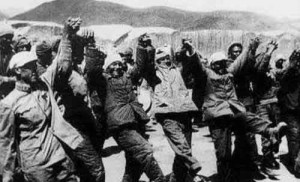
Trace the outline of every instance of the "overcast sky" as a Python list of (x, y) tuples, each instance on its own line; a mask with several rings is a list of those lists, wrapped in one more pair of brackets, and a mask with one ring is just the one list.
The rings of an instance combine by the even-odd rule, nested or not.
[[(226, 10), (233, 10), (248, 11), (260, 13), (273, 16), (279, 18), (283, 18), (287, 17), (300, 19), (300, 0), (105, 0), (118, 3), (137, 8), (143, 8), (153, 6), (166, 6), (173, 7), (186, 10), (195, 11), (203, 11)], [(0, 11), (10, 15), (13, 15), (17, 13), (31, 9), (43, 3), (51, 0), (0, 0)]]

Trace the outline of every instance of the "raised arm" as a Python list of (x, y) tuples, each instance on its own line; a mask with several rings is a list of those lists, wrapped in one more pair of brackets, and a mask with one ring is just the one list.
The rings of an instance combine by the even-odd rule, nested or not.
[(294, 50), (289, 59), (290, 64), (289, 65), (282, 77), (281, 81), (280, 82), (280, 89), (278, 95), (279, 98), (290, 92), (290, 93), (295, 91), (297, 88), (299, 84), (298, 84), (300, 81), (300, 50)]
[(258, 74), (263, 74), (267, 72), (268, 71), (269, 63), (270, 63), (271, 57), (273, 53), (278, 47), (278, 43), (275, 41), (270, 41), (272, 42), (268, 43), (266, 51), (262, 53), (257, 56), (255, 65), (255, 69)]
[(141, 77), (145, 78), (148, 83), (152, 86), (157, 85), (160, 81), (160, 79), (156, 76), (154, 58), (155, 60), (155, 49), (152, 45), (151, 43), (151, 39), (145, 34), (141, 36), (140, 36), (138, 41), (138, 45), (136, 51), (136, 61), (134, 67), (129, 73), (135, 82), (141, 78)]
[(12, 110), (8, 105), (1, 102), (0, 103), (0, 173), (3, 177), (2, 181), (5, 182), (12, 182), (13, 180), (13, 175), (15, 171), (15, 163), (17, 158), (16, 141), (15, 122), (15, 118), (14, 114)]
[(179, 52), (179, 59), (178, 64), (180, 68), (181, 66), (181, 74), (186, 85), (187, 85), (191, 78), (192, 80), (193, 78), (193, 84), (192, 86), (193, 90), (192, 94), (192, 98), (198, 109), (201, 109), (203, 104), (206, 86), (207, 78), (207, 69), (202, 63), (202, 57), (194, 48), (192, 44), (191, 40), (184, 40), (183, 43), (181, 50)]
[(251, 40), (249, 46), (245, 49), (243, 51), (236, 59), (227, 69), (228, 72), (234, 74), (232, 75), (237, 75), (245, 73), (249, 70), (253, 68), (255, 63), (255, 53), (257, 48), (260, 43), (260, 39), (258, 38), (256, 38)]
[(57, 82), (61, 79), (67, 79), (71, 73), (72, 71), (72, 41), (75, 36), (76, 33), (79, 29), (81, 23), (81, 19), (79, 18), (69, 18), (65, 23), (64, 27), (63, 34), (56, 57), (53, 61), (52, 64), (48, 67), (46, 72), (42, 75), (41, 76), (42, 79), (47, 82), (53, 87), (55, 79)]

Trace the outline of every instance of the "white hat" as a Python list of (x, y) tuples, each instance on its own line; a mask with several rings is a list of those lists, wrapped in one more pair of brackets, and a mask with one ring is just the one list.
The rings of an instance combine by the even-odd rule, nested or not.
[(218, 61), (225, 60), (227, 60), (227, 58), (224, 52), (217, 52), (213, 54), (212, 54), (209, 60), (209, 65), (210, 65)]
[(155, 59), (156, 61), (164, 57), (170, 55), (168, 56), (172, 56), (172, 52), (171, 47), (170, 45), (167, 45), (160, 47), (156, 49)]
[(105, 61), (104, 66), (103, 64), (103, 69), (106, 70), (108, 66), (112, 64), (114, 62), (118, 61), (123, 62), (123, 61), (120, 55), (116, 53), (109, 53), (106, 58)]
[(14, 55), (11, 59), (9, 63), (9, 69), (12, 69), (19, 68), (30, 62), (37, 60), (37, 58), (35, 54), (31, 52), (27, 51), (24, 51), (20, 52)]

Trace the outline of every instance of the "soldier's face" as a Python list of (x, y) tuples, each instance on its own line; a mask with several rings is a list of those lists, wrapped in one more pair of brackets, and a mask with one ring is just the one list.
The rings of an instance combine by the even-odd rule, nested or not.
[(158, 60), (157, 63), (161, 66), (167, 68), (173, 65), (172, 64), (172, 63), (169, 55), (166, 56)]
[(111, 76), (114, 77), (114, 78), (123, 76), (124, 72), (124, 66), (122, 62), (121, 61), (117, 61), (115, 62), (114, 62), (108, 66), (108, 68), (110, 71)]
[(38, 79), (36, 71), (36, 62), (34, 61), (31, 62), (26, 64), (17, 70), (20, 70), (18, 71), (20, 75), (21, 80), (29, 84), (37, 82)]
[(237, 46), (234, 46), (232, 49), (231, 54), (231, 58), (234, 60), (240, 55), (242, 51), (241, 47)]

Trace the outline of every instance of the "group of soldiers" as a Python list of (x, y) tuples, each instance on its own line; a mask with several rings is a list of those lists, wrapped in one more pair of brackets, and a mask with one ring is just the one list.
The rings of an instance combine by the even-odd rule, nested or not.
[[(119, 52), (115, 51), (104, 51), (96, 45), (93, 30), (84, 30), (78, 33), (82, 20), (78, 18), (69, 18), (65, 23), (62, 36), (55, 38), (52, 42), (41, 40), (32, 45), (27, 38), (19, 36), (13, 45), (14, 30), (5, 23), (0, 25), (0, 175), (3, 182), (20, 181), (40, 182), (79, 181), (105, 182), (105, 169), (102, 161), (103, 145), (106, 138), (113, 137), (119, 147), (125, 152), (126, 164), (122, 182), (138, 182), (143, 172), (152, 182), (183, 182), (188, 181), (201, 182), (210, 180), (201, 175), (202, 164), (192, 154), (191, 144), (192, 136), (192, 124), (200, 117), (208, 124), (210, 133), (214, 143), (217, 165), (218, 178), (220, 182), (232, 182), (239, 181), (238, 171), (243, 167), (252, 171), (263, 172), (270, 176), (276, 175), (276, 171), (280, 166), (275, 157), (282, 137), (287, 136), (289, 155), (289, 165), (297, 178), (300, 173), (300, 123), (299, 119), (300, 97), (300, 50), (294, 50), (288, 59), (282, 56), (271, 57), (278, 47), (276, 40), (269, 42), (265, 50), (257, 54), (257, 49), (261, 42), (258, 38), (252, 39), (245, 49), (241, 43), (234, 43), (229, 47), (227, 55), (223, 52), (213, 53), (209, 59), (205, 59), (194, 47), (191, 39), (186, 38), (182, 39), (182, 45), (174, 52), (169, 44), (158, 48), (153, 47), (150, 37), (146, 34), (139, 36), (134, 59), (132, 47)], [(152, 145), (147, 141), (146, 126), (150, 119), (149, 114), (162, 126), (165, 135), (175, 155), (171, 174), (165, 176), (153, 154)], [(145, 87), (151, 90), (151, 108), (143, 106), (138, 99), (139, 91)], [(255, 134), (261, 135), (263, 156), (259, 158)], [(232, 133), (235, 133), (235, 145), (233, 153), (231, 147)]]

